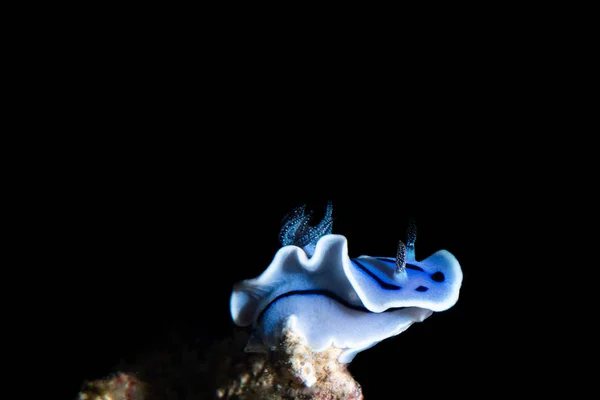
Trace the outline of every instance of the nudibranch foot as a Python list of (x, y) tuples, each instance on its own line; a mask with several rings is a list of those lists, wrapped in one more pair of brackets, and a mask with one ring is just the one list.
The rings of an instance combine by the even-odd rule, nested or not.
[[(256, 329), (262, 333), (263, 344), (268, 348), (273, 348), (278, 345), (283, 331), (289, 329), (301, 336), (314, 353), (319, 353), (332, 347), (344, 350), (337, 360), (342, 363), (349, 363), (358, 352), (371, 347), (385, 339), (399, 334), (410, 327), (414, 322), (421, 322), (432, 314), (432, 310), (416, 307), (408, 307), (392, 308), (380, 313), (373, 313), (363, 307), (353, 306), (337, 297), (325, 292), (299, 293), (281, 298), (263, 314), (256, 325)], [(256, 346), (253, 351), (265, 351)], [(280, 317), (287, 314), (285, 318)]]

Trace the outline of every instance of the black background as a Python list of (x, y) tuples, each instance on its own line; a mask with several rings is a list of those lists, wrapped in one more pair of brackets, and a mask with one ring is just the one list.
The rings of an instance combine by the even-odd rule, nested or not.
[[(424, 145), (418, 150), (403, 147), (404, 128), (384, 139), (365, 141), (377, 148), (345, 147), (345, 134), (328, 147), (314, 138), (278, 133), (259, 139), (259, 133), (248, 134), (241, 145), (235, 135), (221, 141), (211, 133), (191, 134), (181, 142), (164, 133), (149, 148), (145, 139), (135, 142), (110, 141), (70, 161), (45, 196), (55, 199), (56, 207), (44, 210), (52, 218), (44, 225), (54, 244), (45, 257), (56, 267), (50, 274), (61, 289), (53, 295), (60, 305), (55, 310), (60, 357), (73, 367), (72, 391), (86, 379), (100, 378), (114, 371), (122, 360), (135, 364), (141, 355), (167, 347), (174, 332), (185, 340), (211, 342), (230, 336), (233, 326), (229, 313), (229, 298), (234, 282), (259, 275), (280, 247), (277, 238), (284, 214), (305, 203), (319, 218), (328, 200), (333, 201), (334, 232), (348, 237), (350, 255), (395, 255), (399, 239), (404, 239), (408, 217), (414, 217), (418, 226), (417, 257), (421, 259), (441, 248), (451, 251), (462, 265), (464, 279), (458, 303), (448, 311), (435, 314), (405, 332), (359, 354), (349, 368), (371, 398), (389, 393), (391, 382), (406, 382), (409, 393), (441, 393), (461, 380), (496, 381), (502, 362), (527, 336), (526, 330), (519, 334), (512, 328), (528, 318), (513, 311), (523, 309), (522, 299), (528, 285), (512, 286), (506, 276), (519, 261), (508, 256), (521, 253), (519, 241), (530, 229), (521, 221), (531, 205), (508, 194), (501, 179), (472, 161), (456, 167), (456, 154), (440, 148), (437, 156), (428, 152), (437, 146)], [(276, 144), (284, 138), (289, 142), (280, 149)], [(461, 392), (476, 390), (462, 385)], [(198, 133), (210, 129), (197, 125)], [(254, 142), (264, 140), (264, 149)]]
[[(67, 29), (59, 39), (37, 38), (45, 71), (31, 75), (39, 111), (22, 120), (25, 126), (33, 121), (54, 134), (27, 141), (26, 156), (15, 168), (29, 177), (19, 182), (25, 243), (37, 243), (23, 252), (26, 273), (35, 266), (39, 318), (32, 318), (36, 346), (52, 353), (41, 358), (51, 370), (57, 359), (66, 363), (68, 393), (75, 394), (84, 380), (105, 377), (123, 358), (130, 361), (169, 343), (172, 332), (209, 342), (230, 335), (229, 296), (234, 282), (261, 274), (279, 247), (277, 237), (283, 216), (304, 203), (318, 215), (330, 199), (333, 203), (333, 231), (348, 237), (350, 255), (394, 255), (410, 216), (418, 221), (417, 258), (445, 249), (456, 255), (465, 275), (458, 304), (359, 354), (349, 367), (369, 399), (408, 393), (426, 396), (482, 394), (480, 387), (506, 394), (535, 389), (530, 372), (556, 357), (556, 347), (540, 341), (560, 325), (542, 313), (567, 301), (545, 302), (557, 273), (544, 258), (560, 253), (560, 246), (542, 236), (563, 237), (560, 214), (569, 206), (554, 206), (558, 195), (572, 192), (572, 180), (563, 178), (566, 150), (564, 136), (547, 135), (548, 131), (572, 132), (577, 121), (566, 107), (555, 107), (566, 85), (548, 68), (553, 52), (545, 53), (544, 40), (534, 46), (494, 33), (482, 37), (457, 30), (454, 35), (415, 33), (402, 46), (352, 38), (310, 46), (302, 34), (278, 39), (270, 30), (216, 30), (201, 24), (126, 19), (119, 29), (101, 23), (86, 36), (83, 27)], [(550, 278), (551, 285), (540, 285), (540, 278)]]

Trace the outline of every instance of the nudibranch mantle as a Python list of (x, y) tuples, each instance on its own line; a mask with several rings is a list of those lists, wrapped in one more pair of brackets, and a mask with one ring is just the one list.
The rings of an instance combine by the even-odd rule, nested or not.
[(256, 278), (242, 281), (234, 286), (230, 301), (230, 309), (233, 321), (240, 326), (252, 326), (252, 335), (246, 351), (266, 351), (278, 345), (284, 328), (290, 328), (304, 338), (308, 346), (316, 353), (332, 347), (343, 349), (337, 361), (348, 364), (358, 352), (369, 348), (389, 337), (397, 335), (407, 329), (415, 322), (422, 322), (433, 313), (446, 310), (457, 302), (462, 281), (462, 271), (456, 258), (449, 251), (441, 250), (420, 261), (414, 258), (414, 237), (410, 240), (408, 249), (403, 252), (401, 271), (396, 258), (361, 256), (353, 259), (348, 256), (348, 245), (345, 236), (327, 233), (312, 243), (301, 247), (291, 244), (281, 247), (266, 270)]

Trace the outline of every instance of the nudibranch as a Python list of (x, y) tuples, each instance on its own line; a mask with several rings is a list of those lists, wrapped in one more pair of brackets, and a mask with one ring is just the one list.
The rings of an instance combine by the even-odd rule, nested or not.
[(458, 260), (448, 251), (440, 250), (419, 262), (415, 257), (416, 227), (410, 222), (405, 245), (401, 240), (395, 257), (373, 257), (369, 256), (349, 257), (347, 240), (344, 236), (332, 233), (332, 206), (330, 201), (323, 218), (315, 227), (310, 225), (312, 214), (305, 212), (305, 206), (298, 207), (284, 219), (279, 238), (282, 245), (265, 271), (256, 278), (242, 281), (234, 285), (230, 301), (230, 310), (233, 321), (240, 326), (252, 326), (252, 334), (245, 351), (267, 351), (278, 346), (284, 328), (291, 329), (302, 337), (314, 352), (324, 351), (332, 346), (342, 350), (338, 358), (340, 363), (350, 363), (357, 353), (373, 346), (384, 339), (400, 334), (416, 322), (422, 322), (434, 312), (446, 311), (457, 302), (462, 281), (462, 272)]

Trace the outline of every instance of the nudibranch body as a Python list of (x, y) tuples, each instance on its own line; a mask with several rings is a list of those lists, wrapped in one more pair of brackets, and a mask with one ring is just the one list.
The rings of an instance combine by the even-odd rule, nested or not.
[(449, 251), (441, 250), (420, 261), (416, 261), (414, 247), (417, 232), (413, 224), (409, 226), (407, 244), (401, 242), (396, 257), (381, 257), (361, 256), (353, 259), (348, 256), (348, 245), (345, 236), (331, 233), (331, 202), (323, 219), (316, 227), (309, 226), (310, 214), (305, 214), (303, 207), (296, 209), (286, 220), (280, 233), (281, 248), (265, 271), (258, 277), (240, 282), (234, 286), (230, 301), (230, 310), (234, 322), (241, 326), (252, 326), (252, 335), (246, 351), (265, 351), (278, 345), (284, 328), (289, 328), (304, 338), (309, 347), (316, 353), (332, 346), (343, 350), (338, 359), (342, 363), (349, 363), (357, 353), (368, 348), (389, 337), (399, 334), (416, 322), (421, 322), (433, 313), (446, 310), (457, 302), (462, 281), (462, 271), (456, 258)]

